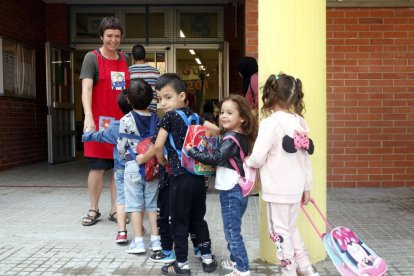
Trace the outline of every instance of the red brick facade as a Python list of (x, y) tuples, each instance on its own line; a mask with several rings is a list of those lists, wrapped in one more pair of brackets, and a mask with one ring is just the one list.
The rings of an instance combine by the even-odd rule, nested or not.
[(352, 9), (327, 9), (327, 44), (328, 154), (327, 158), (328, 166), (327, 180), (330, 187), (403, 187), (414, 186), (414, 8), (389, 8), (373, 9), (354, 8)]
[(0, 169), (6, 169), (35, 162), (47, 160), (46, 106), (44, 53), (45, 53), (44, 43), (46, 39), (46, 23), (45, 4), (39, 0), (28, 1), (20, 0), (14, 1), (1, 1), (0, 6), (0, 16), (1, 20), (0, 29), (0, 35), (6, 38), (13, 39), (35, 48), (36, 52), (36, 100), (21, 99), (9, 97), (0, 97)]
[(18, 41), (35, 48), (36, 54), (36, 100), (31, 100), (0, 96), (0, 170), (47, 160), (48, 151), (47, 146), (47, 122), (45, 60), (45, 41), (51, 41), (63, 45), (67, 45), (67, 11), (64, 5), (46, 5), (40, 0), (27, 1), (21, 0), (14, 1), (1, 1), (0, 6), (0, 36)]
[(258, 0), (246, 0), (245, 3), (245, 34), (246, 32), (245, 39), (245, 55), (255, 57), (257, 60), (258, 56)]

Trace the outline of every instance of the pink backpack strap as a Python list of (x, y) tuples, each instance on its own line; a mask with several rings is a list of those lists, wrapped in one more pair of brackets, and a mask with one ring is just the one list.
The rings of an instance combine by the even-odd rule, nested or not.
[[(230, 139), (234, 141), (237, 145), (239, 148), (239, 153), (242, 161), (244, 161), (245, 156), (244, 155), (243, 150), (242, 152), (241, 146), (238, 140), (233, 136), (229, 135), (225, 137), (224, 136), (223, 140), (226, 140)], [(230, 158), (229, 161), (232, 166), (237, 172), (239, 175), (240, 177), (240, 171), (234, 159), (235, 158)]]

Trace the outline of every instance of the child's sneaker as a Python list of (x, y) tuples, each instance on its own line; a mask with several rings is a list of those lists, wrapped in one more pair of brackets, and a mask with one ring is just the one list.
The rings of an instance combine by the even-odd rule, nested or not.
[(154, 240), (151, 240), (149, 249), (153, 251), (158, 251), (162, 250), (161, 243), (162, 242), (158, 239)]
[(213, 256), (209, 258), (202, 258), (202, 263), (203, 271), (207, 273), (209, 273), (215, 271), (217, 267), (217, 262), (214, 258), (214, 256)]
[(133, 239), (130, 244), (126, 250), (126, 253), (131, 253), (136, 254), (141, 253), (145, 253), (145, 245), (144, 241), (141, 241), (135, 242), (135, 239)]
[(166, 263), (172, 263), (176, 261), (175, 253), (173, 250), (169, 253), (167, 254), (164, 250), (160, 250), (150, 255), (150, 260), (156, 262), (168, 264)]
[(225, 259), (223, 260), (222, 260), (221, 264), (222, 268), (230, 270), (234, 270), (236, 265), (237, 264), (229, 259)]
[(194, 247), (194, 257), (199, 258), (200, 260), (201, 256), (201, 252), (199, 248), (200, 247)]
[(225, 275), (226, 276), (250, 276), (250, 271), (242, 272), (239, 271), (235, 268), (233, 271)]
[(161, 268), (162, 272), (162, 275), (191, 275), (191, 272), (189, 268), (189, 265), (187, 264), (181, 267), (178, 266), (177, 262), (175, 262), (173, 263), (168, 265)]
[(118, 231), (118, 233), (116, 239), (116, 243), (118, 244), (122, 243), (126, 243), (127, 241), (127, 231)]
[(320, 275), (312, 265), (309, 265), (303, 268), (298, 268), (297, 271), (298, 276), (318, 276)]

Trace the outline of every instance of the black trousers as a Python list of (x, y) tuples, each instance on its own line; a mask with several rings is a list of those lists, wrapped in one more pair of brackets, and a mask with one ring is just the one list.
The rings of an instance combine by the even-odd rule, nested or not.
[(202, 255), (207, 254), (211, 254), (211, 242), (207, 223), (204, 219), (206, 212), (206, 192), (204, 176), (198, 176), (188, 173), (177, 176), (170, 176), (170, 198), (171, 232), (175, 247), (176, 260), (179, 262), (186, 262), (188, 259), (188, 237), (190, 230), (195, 234)]
[(157, 221), (157, 225), (159, 229), (159, 232), (161, 240), (161, 245), (164, 250), (173, 250), (173, 242), (171, 234), (170, 226), (169, 211), (170, 207), (169, 196), (170, 191), (169, 184), (165, 186), (159, 188), (157, 203), (158, 214)]

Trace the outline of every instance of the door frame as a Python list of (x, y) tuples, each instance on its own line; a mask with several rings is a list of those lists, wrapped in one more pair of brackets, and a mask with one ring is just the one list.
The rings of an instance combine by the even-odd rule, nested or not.
[[(76, 134), (75, 125), (74, 80), (74, 62), (73, 49), (48, 42), (45, 42), (46, 84), (46, 96), (48, 112), (47, 117), (48, 156), (48, 162), (51, 164), (65, 162), (74, 160), (76, 157), (76, 145), (75, 138)], [(51, 57), (51, 49), (53, 48), (69, 52), (70, 64), (71, 64), (70, 69), (71, 83), (69, 93), (70, 91), (70, 102), (60, 102), (53, 99), (52, 92), (52, 70), (51, 66), (52, 62)], [(64, 110), (68, 116), (63, 116), (67, 121), (59, 123), (62, 123), (70, 128), (58, 131), (55, 127), (56, 126), (54, 122), (58, 120), (56, 116), (58, 110)], [(62, 137), (70, 137), (68, 139), (63, 139)], [(59, 142), (59, 138), (62, 138)]]

